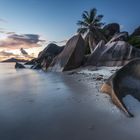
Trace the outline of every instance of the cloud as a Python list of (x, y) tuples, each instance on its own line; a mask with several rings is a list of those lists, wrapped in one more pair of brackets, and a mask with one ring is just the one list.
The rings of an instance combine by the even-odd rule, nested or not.
[(124, 25), (120, 25), (120, 28), (121, 30), (124, 29)]
[(1, 51), (0, 54), (0, 55), (4, 56), (8, 56), (6, 57), (11, 56), (16, 55), (10, 52)]
[(11, 31), (6, 31), (6, 29), (4, 28), (0, 28), (0, 32), (1, 34), (10, 35), (15, 34), (15, 32)]
[(14, 54), (10, 52), (1, 51), (0, 54), (0, 61), (2, 61), (6, 59), (12, 58), (16, 58), (20, 55)]
[(40, 47), (40, 43), (43, 42), (44, 42), (44, 40), (40, 40), (40, 36), (36, 34), (21, 34), (23, 35), (16, 34), (12, 34), (12, 32), (7, 32), (11, 35), (8, 35), (6, 39), (4, 39), (0, 40), (0, 46), (1, 48), (14, 49), (27, 48)]
[(12, 34), (14, 35), (9, 35), (11, 36), (7, 37), (15, 40), (22, 41), (29, 43), (37, 43), (42, 40), (38, 39), (40, 38), (40, 36), (35, 34), (26, 34), (22, 35)]
[(6, 32), (5, 30), (5, 34), (10, 35), (11, 34), (15, 34), (15, 32)]
[(0, 22), (5, 23), (6, 23), (8, 22), (4, 19), (0, 18)]
[(21, 54), (17, 54), (10, 52), (4, 51), (0, 51), (0, 61), (6, 60), (12, 58), (20, 59), (24, 60), (22, 59), (29, 60), (33, 59), (33, 57), (29, 55)]
[(49, 43), (52, 43), (62, 46), (66, 44), (68, 40), (63, 40), (61, 41), (49, 41)]

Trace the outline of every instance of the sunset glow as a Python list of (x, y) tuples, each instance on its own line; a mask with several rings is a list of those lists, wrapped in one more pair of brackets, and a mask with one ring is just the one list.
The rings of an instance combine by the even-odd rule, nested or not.
[[(100, 13), (103, 13), (105, 16), (103, 20), (108, 23), (114, 22), (115, 21), (119, 23), (121, 27), (121, 30), (127, 30), (130, 34), (134, 29), (135, 27), (139, 25), (139, 18), (135, 19), (139, 9), (139, 5), (129, 0), (128, 0), (120, 1), (121, 5), (118, 6), (118, 1), (109, 1), (111, 2), (101, 1), (103, 2), (93, 0), (91, 1), (84, 1), (82, 0), (79, 4), (79, 1), (55, 1), (55, 5), (53, 1), (44, 0), (36, 1), (32, 0), (28, 1), (24, 1), (14, 0), (14, 2), (9, 0), (1, 1), (0, 6), (1, 11), (0, 14), (0, 43), (1, 59), (12, 57), (18, 57), (14, 55), (21, 55), (19, 49), (24, 47), (31, 57), (37, 57), (38, 53), (46, 47), (49, 42), (60, 42), (69, 38), (77, 32), (77, 27), (76, 23), (80, 16), (83, 10), (89, 9), (95, 5)], [(12, 55), (8, 55), (3, 52), (9, 52), (14, 54)], [(113, 6), (115, 8), (111, 13), (109, 10), (110, 6), (112, 10)], [(124, 5), (129, 1), (129, 2), (124, 11)], [(138, 9), (132, 12), (128, 9)], [(71, 7), (71, 2), (76, 3)], [(128, 14), (130, 18), (125, 18)]]

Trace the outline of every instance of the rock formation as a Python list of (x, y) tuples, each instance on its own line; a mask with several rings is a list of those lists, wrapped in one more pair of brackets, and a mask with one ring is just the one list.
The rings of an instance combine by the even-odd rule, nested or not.
[(29, 64), (33, 64), (32, 69), (41, 69), (41, 68), (45, 70), (48, 68), (52, 61), (54, 57), (58, 55), (64, 48), (64, 46), (58, 46), (55, 44), (52, 43), (48, 45), (44, 50), (39, 53), (38, 58), (35, 59), (30, 62)]
[(132, 32), (131, 36), (140, 36), (140, 25), (139, 27), (135, 29), (133, 33)]
[(105, 26), (104, 25), (103, 31), (104, 29), (104, 33), (106, 37), (107, 39), (108, 37), (108, 39), (115, 35), (115, 34), (120, 32), (120, 25), (117, 23), (111, 23), (109, 24)]
[(103, 85), (101, 89), (101, 91), (110, 95), (114, 104), (118, 106), (121, 109), (128, 115), (132, 117), (133, 115), (128, 109), (126, 105), (124, 104), (123, 99), (126, 95), (130, 95), (137, 99), (139, 102), (140, 100), (140, 85), (139, 87), (140, 79), (140, 59), (136, 59), (130, 62), (119, 70), (108, 79)]
[(42, 68), (41, 64), (37, 63), (36, 63), (30, 68), (32, 69), (36, 69), (37, 70), (42, 69)]
[(84, 56), (85, 52), (85, 43), (82, 37), (80, 36), (82, 35), (77, 35), (73, 37), (67, 42), (67, 43), (64, 49), (59, 55), (55, 57), (51, 64), (49, 69), (53, 71), (65, 71), (77, 68), (80, 66), (81, 66)]
[(109, 42), (110, 43), (116, 41), (127, 41), (129, 36), (128, 33), (129, 32), (121, 32), (116, 34), (115, 34)]
[(32, 59), (32, 60), (25, 63), (23, 64), (26, 65), (35, 65), (36, 63), (36, 58)]
[(38, 61), (43, 61), (41, 60), (45, 57), (52, 56), (56, 56), (57, 55), (63, 50), (64, 46), (59, 46), (55, 44), (52, 43), (48, 45), (44, 50), (39, 53), (38, 57)]
[(11, 58), (7, 59), (2, 61), (0, 61), (4, 63), (5, 62), (21, 62), (25, 63), (29, 61), (28, 60), (15, 58)]
[(17, 62), (16, 62), (15, 66), (16, 70), (17, 68), (22, 69), (26, 67), (22, 64)]
[(85, 65), (102, 66), (122, 66), (126, 64), (131, 60), (135, 58), (140, 57), (140, 50), (135, 48), (123, 40), (125, 40), (127, 36), (126, 37), (124, 33), (122, 34), (123, 33), (116, 35), (108, 42), (105, 46), (103, 41), (100, 41), (98, 45), (96, 47), (94, 51), (88, 59)]

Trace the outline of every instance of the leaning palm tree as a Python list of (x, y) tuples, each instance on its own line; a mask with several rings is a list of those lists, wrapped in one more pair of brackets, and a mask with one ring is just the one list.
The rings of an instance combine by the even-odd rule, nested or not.
[(104, 24), (102, 21), (101, 23), (101, 21), (103, 17), (103, 15), (97, 15), (97, 10), (94, 8), (92, 9), (88, 12), (89, 11), (84, 11), (82, 15), (83, 20), (79, 20), (77, 23), (78, 26), (80, 26), (77, 31), (79, 33), (83, 35), (85, 35), (85, 40), (88, 45), (89, 45), (90, 49), (90, 50), (92, 53), (94, 49), (97, 44), (100, 40), (105, 40), (106, 42), (106, 39), (103, 34), (102, 35), (101, 29)]

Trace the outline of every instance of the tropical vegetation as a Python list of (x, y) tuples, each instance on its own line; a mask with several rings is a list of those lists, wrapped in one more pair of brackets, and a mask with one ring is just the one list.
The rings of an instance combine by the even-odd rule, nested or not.
[(105, 23), (102, 22), (102, 20), (104, 16), (100, 14), (100, 15), (97, 14), (97, 10), (98, 9), (94, 8), (89, 11), (84, 11), (82, 14), (82, 20), (79, 20), (77, 23), (77, 24), (79, 27), (77, 31), (79, 33), (83, 35), (84, 35), (87, 45), (90, 47), (90, 51), (92, 52), (97, 44), (100, 40), (105, 40), (106, 42), (106, 39), (102, 32), (102, 27), (103, 27)]

